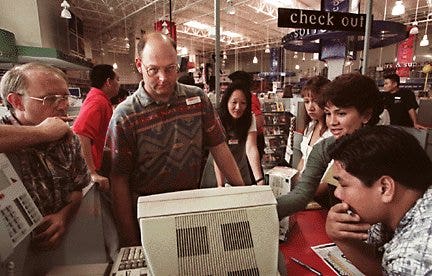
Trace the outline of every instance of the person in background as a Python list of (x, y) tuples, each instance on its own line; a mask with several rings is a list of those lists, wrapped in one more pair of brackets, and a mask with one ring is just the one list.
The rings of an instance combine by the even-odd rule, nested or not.
[(326, 232), (350, 261), (366, 275), (431, 275), (432, 268), (432, 163), (416, 138), (401, 129), (390, 126), (364, 127), (351, 135), (339, 139), (330, 149), (330, 155), (335, 161), (332, 174), (340, 183), (334, 193), (341, 202), (330, 209), (326, 223)]
[[(253, 77), (251, 74), (244, 71), (236, 71), (227, 76), (233, 81), (241, 81), (245, 82), (245, 87), (251, 91), (251, 101), (252, 107), (251, 105), (252, 112), (255, 118), (257, 131), (256, 133), (257, 139), (257, 146), (259, 155), (259, 159), (261, 163), (261, 161), (264, 154), (265, 143), (264, 136), (264, 117), (262, 111), (260, 102), (255, 92), (257, 92), (259, 83), (253, 81)], [(249, 171), (253, 174), (252, 167)]]
[(390, 125), (397, 125), (409, 127), (414, 127), (417, 129), (427, 129), (427, 128), (418, 123), (416, 109), (417, 111), (418, 105), (414, 94), (410, 89), (399, 88), (400, 82), (400, 77), (396, 74), (391, 74), (384, 76), (384, 91), (383, 95), (385, 108), (388, 110), (390, 117)]
[(143, 79), (136, 92), (117, 106), (110, 122), (107, 135), (107, 146), (110, 150), (111, 158), (111, 170), (110, 177), (114, 215), (116, 219), (121, 246), (141, 245), (136, 216), (138, 196), (199, 188), (205, 148), (209, 149), (219, 167), (232, 185), (244, 185), (237, 165), (226, 143), (223, 128), (217, 115), (208, 98), (200, 88), (176, 83), (178, 70), (176, 44), (170, 37), (160, 33), (152, 33), (145, 35), (138, 45), (138, 55), (136, 66)]
[(92, 181), (98, 184), (100, 189), (104, 191), (109, 191), (109, 182), (108, 178), (101, 175), (99, 171), (102, 165), (103, 154), (106, 134), (109, 122), (113, 112), (113, 108), (110, 99), (118, 94), (119, 88), (119, 77), (114, 71), (113, 66), (106, 64), (101, 64), (93, 67), (90, 73), (90, 79), (92, 87), (83, 103), (78, 116), (73, 125), (73, 130), (79, 138), (84, 158), (91, 174)]
[(188, 74), (183, 74), (183, 75), (179, 77), (177, 81), (180, 83), (188, 85), (195, 85), (195, 80), (193, 76), (194, 75)]
[[(68, 225), (78, 210), (82, 199), (82, 188), (88, 185), (91, 181), (89, 172), (82, 156), (78, 138), (66, 131), (65, 123), (61, 123), (61, 119), (66, 119), (69, 97), (67, 79), (63, 72), (51, 66), (37, 63), (28, 63), (11, 68), (2, 78), (0, 84), (0, 92), (2, 97), (8, 104), (9, 112), (0, 119), (0, 124), (6, 125), (0, 129), (7, 132), (11, 142), (12, 147), (4, 151), (33, 200), (43, 216), (43, 221), (34, 231), (32, 238), (32, 246), (39, 250), (49, 250), (57, 247), (67, 231)], [(28, 134), (40, 134), (34, 136), (22, 137), (24, 132)], [(48, 131), (52, 132), (59, 131), (58, 134), (47, 134)], [(18, 138), (12, 136), (18, 134)]]
[[(330, 82), (328, 79), (322, 76), (316, 76), (309, 79), (302, 88), (301, 95), (303, 99), (305, 108), (307, 115), (305, 119), (307, 127), (304, 131), (302, 141), (300, 145), (302, 156), (297, 166), (300, 176), (303, 171), (309, 155), (314, 145), (326, 138), (330, 137), (332, 135), (326, 124), (324, 110), (318, 105), (318, 99), (322, 92), (322, 87), (326, 84)], [(291, 142), (291, 137), (289, 137), (285, 155), (285, 159), (289, 165), (292, 155), (293, 154)]]
[[(372, 78), (355, 73), (350, 73), (339, 76), (322, 88), (323, 90), (319, 101), (324, 110), (326, 118), (326, 124), (333, 136), (325, 139), (313, 147), (304, 170), (299, 180), (293, 190), (288, 193), (277, 198), (277, 209), (279, 217), (282, 218), (304, 209), (314, 196), (327, 168), (331, 166), (331, 159), (328, 153), (328, 147), (336, 140), (345, 135), (349, 135), (366, 125), (374, 125), (378, 123), (379, 117), (383, 110), (382, 98), (377, 86)], [(326, 191), (329, 189), (323, 186), (322, 190)]]
[[(256, 184), (261, 185), (265, 184), (259, 157), (256, 140), (256, 126), (255, 119), (251, 111), (251, 94), (245, 82), (233, 81), (227, 88), (222, 97), (219, 112), (221, 120), (227, 134), (226, 141), (230, 150), (233, 155), (240, 170), (243, 180), (246, 185)], [(202, 182), (201, 187), (213, 187), (217, 186), (222, 187), (225, 183), (225, 177), (216, 164), (214, 164), (213, 159), (209, 157), (205, 170)], [(253, 175), (250, 176), (248, 162), (252, 169)]]
[(214, 107), (215, 105), (216, 107), (216, 101), (215, 84), (215, 77), (213, 76), (212, 75), (209, 79), (208, 84), (208, 88), (207, 95)]
[(287, 84), (284, 86), (282, 98), (293, 98), (293, 93), (292, 91), (293, 85), (289, 84)]

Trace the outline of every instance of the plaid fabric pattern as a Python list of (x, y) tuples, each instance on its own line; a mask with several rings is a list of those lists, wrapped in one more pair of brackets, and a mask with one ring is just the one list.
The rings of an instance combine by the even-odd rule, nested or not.
[(377, 246), (383, 255), (382, 262), (383, 274), (388, 275), (430, 275), (432, 272), (432, 187), (430, 187), (416, 203), (414, 207), (409, 210), (401, 221), (393, 235), (381, 224), (377, 224), (372, 227), (369, 233), (369, 238), (368, 242)]
[(199, 188), (199, 183), (204, 157), (204, 148), (218, 145), (224, 141), (224, 133), (219, 119), (206, 95), (197, 87), (183, 85), (178, 83), (174, 94), (167, 103), (157, 103), (150, 98), (144, 90), (141, 83), (139, 89), (118, 106), (115, 110), (108, 129), (107, 138), (107, 146), (111, 152), (111, 172), (121, 175), (128, 175), (131, 190), (135, 197), (145, 195), (182, 190)]
[[(67, 137), (51, 143), (46, 143), (12, 152), (6, 153), (14, 168), (43, 216), (57, 212), (69, 203), (68, 198), (71, 191), (79, 191), (84, 187), (90, 183), (91, 179), (85, 161), (82, 156), (79, 141), (77, 137), (73, 135), (72, 139)], [(9, 113), (4, 116), (0, 121), (1, 124), (19, 124), (17, 120)]]

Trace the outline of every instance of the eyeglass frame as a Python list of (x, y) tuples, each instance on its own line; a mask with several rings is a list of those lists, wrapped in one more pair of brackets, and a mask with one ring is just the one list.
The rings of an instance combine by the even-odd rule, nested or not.
[[(27, 96), (28, 98), (42, 102), (42, 105), (50, 106), (53, 105), (57, 105), (61, 102), (64, 101), (68, 101), (69, 103), (69, 99), (77, 99), (77, 97), (73, 95), (69, 94), (65, 94), (61, 95), (60, 94), (48, 95), (41, 97), (36, 97), (30, 96), (23, 94), (19, 94), (17, 95), (23, 96)], [(51, 104), (47, 103), (47, 98), (55, 98), (55, 101)]]
[[(164, 67), (154, 66), (147, 66), (143, 64), (142, 65), (143, 67), (149, 77), (153, 77), (156, 76), (163, 68), (164, 73), (167, 74), (177, 73), (179, 70), (179, 68), (177, 64), (172, 64)], [(155, 73), (151, 74), (148, 72), (153, 69), (157, 71)], [(174, 69), (173, 70), (169, 69), (170, 67)]]

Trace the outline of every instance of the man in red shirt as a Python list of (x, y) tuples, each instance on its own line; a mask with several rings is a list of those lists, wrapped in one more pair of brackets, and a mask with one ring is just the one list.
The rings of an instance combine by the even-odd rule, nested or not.
[(78, 116), (73, 126), (73, 130), (77, 135), (80, 141), (83, 155), (91, 175), (92, 181), (98, 183), (100, 188), (105, 191), (109, 190), (109, 182), (108, 178), (101, 176), (98, 172), (101, 167), (106, 134), (109, 122), (113, 113), (112, 106), (110, 99), (118, 94), (119, 88), (119, 77), (114, 71), (112, 65), (103, 64), (95, 65), (90, 74), (90, 78), (92, 87), (83, 103)]

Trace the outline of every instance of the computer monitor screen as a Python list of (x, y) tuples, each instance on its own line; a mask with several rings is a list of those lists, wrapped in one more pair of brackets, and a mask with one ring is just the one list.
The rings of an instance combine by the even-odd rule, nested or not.
[(68, 88), (69, 90), (70, 95), (74, 96), (78, 98), (81, 98), (82, 94), (81, 96), (81, 91), (79, 87), (70, 87)]
[(279, 224), (276, 209), (276, 201), (270, 186), (247, 186), (245, 187), (213, 188), (183, 191), (140, 197), (138, 201), (138, 217), (141, 234), (141, 240), (147, 262), (152, 275), (277, 275), (278, 240)]

